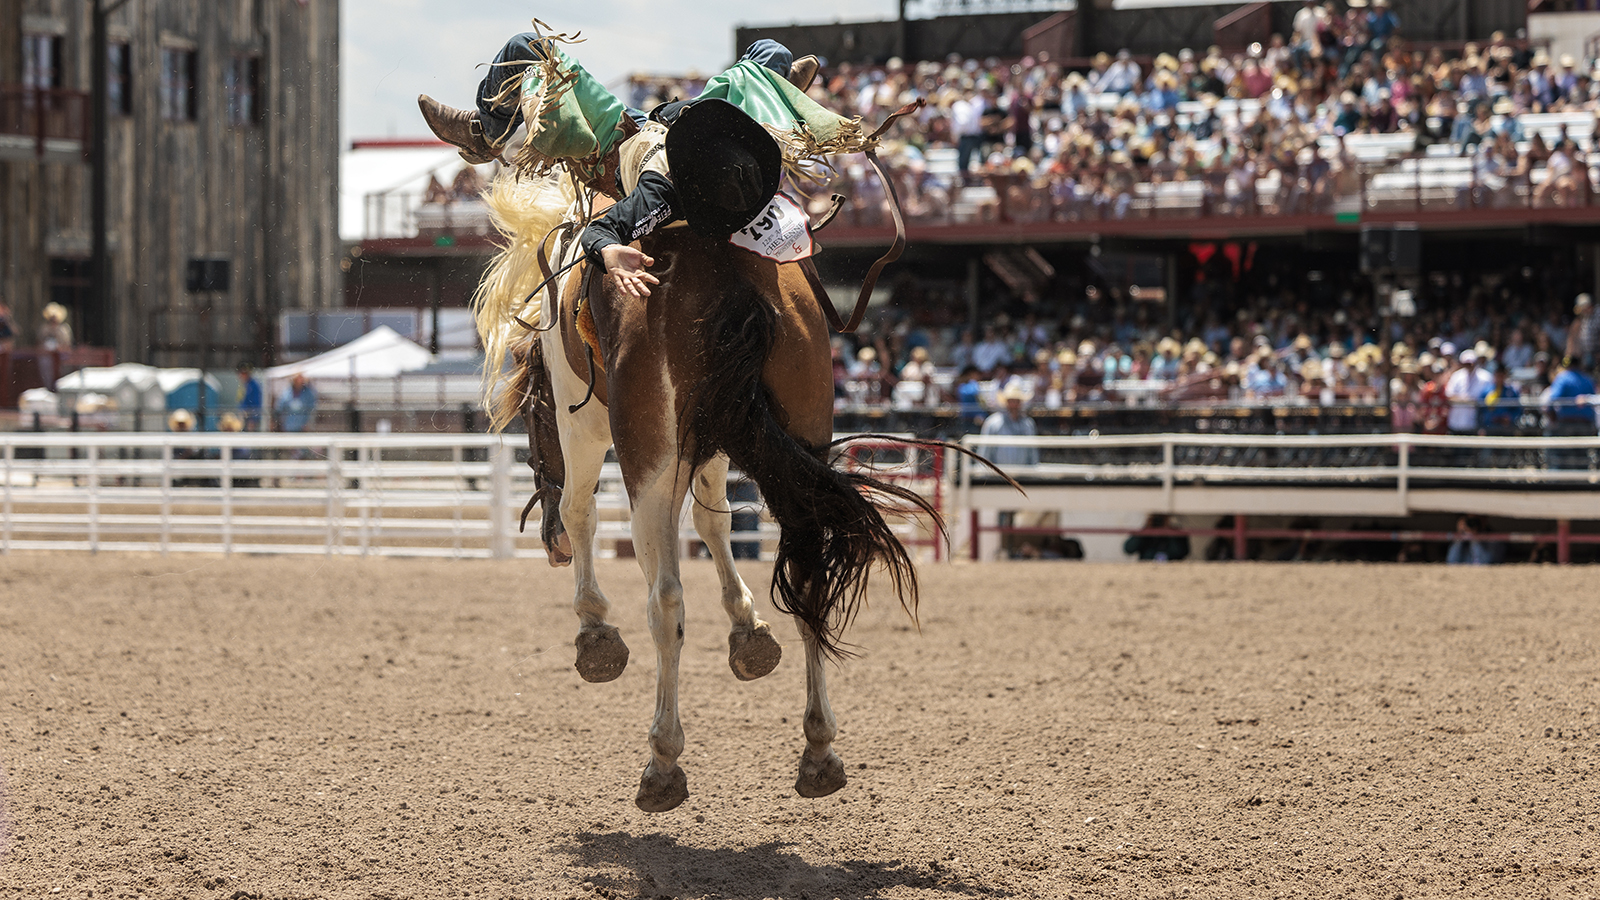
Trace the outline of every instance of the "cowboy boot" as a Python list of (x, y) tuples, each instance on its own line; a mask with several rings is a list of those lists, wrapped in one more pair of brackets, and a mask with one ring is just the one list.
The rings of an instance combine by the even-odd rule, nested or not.
[(423, 116), (429, 127), (439, 139), (458, 148), (461, 156), (466, 162), (476, 165), (490, 162), (499, 158), (502, 149), (488, 141), (484, 134), (479, 117), (476, 113), (445, 106), (425, 94), (418, 97), (418, 104)]
[(819, 59), (812, 54), (792, 62), (788, 77), (788, 81), (803, 92), (809, 89), (819, 70)]

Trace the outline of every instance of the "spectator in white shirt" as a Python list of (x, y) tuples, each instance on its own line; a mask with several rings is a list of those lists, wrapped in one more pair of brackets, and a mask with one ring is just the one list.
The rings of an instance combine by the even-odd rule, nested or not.
[(950, 107), (951, 131), (957, 142), (958, 168), (964, 178), (970, 170), (971, 161), (981, 148), (983, 142), (982, 115), (989, 102), (985, 91), (965, 96), (953, 102)]
[(1131, 57), (1131, 53), (1125, 49), (1118, 52), (1116, 59), (1106, 71), (1099, 86), (1102, 92), (1124, 95), (1136, 89), (1141, 83), (1141, 68)]
[(1445, 396), (1452, 403), (1446, 423), (1452, 434), (1478, 434), (1478, 420), (1476, 400), (1480, 390), (1492, 387), (1492, 377), (1480, 366), (1475, 350), (1462, 350), (1459, 357), (1460, 367), (1449, 376), (1445, 388)]

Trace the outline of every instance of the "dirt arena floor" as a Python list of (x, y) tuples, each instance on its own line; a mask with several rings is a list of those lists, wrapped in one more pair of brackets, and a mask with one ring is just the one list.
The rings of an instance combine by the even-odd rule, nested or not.
[(726, 631), (709, 563), (687, 564), (688, 630), (682, 681), (690, 800), (670, 814), (645, 815), (632, 802), (642, 764), (655, 675), (636, 565), (616, 561), (601, 568), (634, 662), (616, 683), (587, 685), (574, 673), (569, 573), (534, 563), (9, 556), (0, 565), (0, 898), (786, 898), (882, 898), (1593, 897), (1600, 893), (1600, 573), (1592, 568), (1467, 568), (1331, 565), (1019, 563), (925, 569), (921, 633), (881, 594), (851, 634), (862, 655), (829, 676), (850, 785), (826, 800), (802, 800), (791, 790), (802, 740), (803, 670), (792, 625), (778, 624), (788, 654), (777, 672), (740, 684), (726, 668)]

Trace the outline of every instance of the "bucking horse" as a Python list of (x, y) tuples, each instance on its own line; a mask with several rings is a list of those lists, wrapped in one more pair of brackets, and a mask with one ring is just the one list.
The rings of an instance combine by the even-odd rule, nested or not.
[(570, 237), (592, 211), (570, 182), (556, 174), (539, 179), (502, 177), (487, 198), (508, 246), (492, 264), (476, 300), (479, 326), (491, 361), (508, 350), (513, 364), (499, 375), (493, 419), (500, 425), (519, 415), (527, 426), (537, 492), (528, 507), (542, 506), (541, 536), (551, 564), (574, 567), (578, 673), (590, 683), (619, 677), (630, 657), (595, 574), (596, 488), (607, 449), (613, 445), (630, 504), (633, 545), (649, 590), (648, 621), (657, 656), (657, 703), (648, 738), (651, 755), (635, 802), (645, 811), (670, 811), (688, 798), (686, 775), (676, 763), (684, 745), (677, 693), (684, 620), (678, 549), (680, 512), (691, 495), (694, 525), (715, 563), (730, 624), (729, 665), (737, 679), (753, 680), (774, 670), (781, 647), (754, 607), (752, 593), (735, 569), (726, 489), (730, 463), (756, 484), (780, 529), (771, 583), (774, 607), (792, 616), (804, 644), (807, 678), (804, 740), (795, 789), (802, 797), (826, 797), (846, 784), (845, 768), (832, 746), (838, 728), (827, 694), (825, 662), (847, 653), (840, 636), (865, 600), (869, 571), (881, 566), (905, 610), (915, 616), (918, 582), (914, 564), (883, 513), (938, 515), (926, 499), (910, 490), (834, 464), (832, 373), (824, 291), (811, 260), (781, 264), (682, 227), (659, 230), (643, 242), (661, 285), (644, 299), (623, 295), (581, 261), (523, 309), (514, 309), (551, 266), (541, 265), (542, 245), (553, 234), (562, 265), (582, 251)]
[[(648, 738), (650, 753), (635, 803), (650, 813), (674, 809), (688, 797), (686, 776), (677, 763), (685, 743), (678, 707), (678, 666), (684, 639), (684, 601), (679, 564), (679, 520), (686, 498), (693, 502), (693, 521), (717, 568), (729, 629), (729, 665), (737, 679), (750, 680), (767, 674), (780, 662), (781, 648), (734, 566), (727, 484), (730, 464), (755, 482), (779, 531), (770, 592), (775, 608), (792, 616), (804, 645), (807, 694), (796, 792), (805, 797), (824, 797), (846, 785), (845, 769), (832, 745), (838, 728), (828, 699), (825, 663), (849, 655), (841, 635), (866, 600), (869, 572), (885, 572), (901, 605), (915, 619), (918, 574), (889, 521), (896, 515), (939, 516), (920, 494), (836, 464), (829, 326), (852, 331), (866, 306), (860, 302), (848, 326), (838, 320), (810, 258), (782, 262), (679, 225), (657, 229), (639, 242), (660, 284), (645, 298), (630, 296), (584, 259), (577, 237), (607, 204), (580, 167), (554, 161), (550, 152), (534, 168), (501, 174), (486, 199), (507, 246), (492, 264), (475, 298), (476, 321), (487, 353), (488, 397), (497, 428), (520, 416), (527, 426), (537, 489), (522, 518), (541, 506), (540, 535), (551, 563), (574, 568), (577, 672), (588, 682), (607, 682), (621, 675), (630, 656), (595, 574), (596, 488), (608, 447), (614, 446), (629, 502), (634, 550), (648, 586), (648, 622), (657, 657), (657, 702)], [(524, 102), (529, 121), (545, 121), (554, 102), (528, 78)], [(897, 230), (895, 256), (905, 240), (895, 203)], [(871, 149), (883, 128), (855, 144)], [(552, 67), (544, 84), (566, 83)]]

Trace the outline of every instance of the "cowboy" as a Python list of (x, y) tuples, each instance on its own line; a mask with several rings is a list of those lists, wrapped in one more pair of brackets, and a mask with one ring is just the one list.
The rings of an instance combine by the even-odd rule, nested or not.
[[(595, 150), (596, 163), (577, 162), (575, 172), (599, 177), (601, 190), (623, 198), (584, 230), (580, 243), (588, 260), (613, 277), (620, 291), (635, 297), (645, 297), (659, 280), (645, 269), (655, 261), (630, 244), (681, 218), (700, 234), (724, 238), (756, 220), (777, 192), (784, 156), (766, 129), (737, 105), (715, 96), (662, 104), (647, 116), (589, 88), (586, 119), (600, 107), (621, 110), (633, 128), (616, 150), (616, 165), (607, 167), (603, 150)], [(458, 147), (467, 162), (480, 162), (498, 158), (512, 132), (523, 122), (524, 80), (531, 66), (548, 62), (549, 38), (526, 32), (508, 42), (496, 58), (491, 72), (480, 85), (477, 114), (451, 109), (423, 95), (418, 103), (434, 134)], [(754, 42), (724, 79), (747, 61), (769, 70), (804, 91), (818, 68), (817, 60), (810, 56), (795, 64), (788, 49), (773, 40)], [(728, 92), (750, 105), (761, 102), (749, 92)], [(593, 117), (602, 124), (609, 119), (603, 112)], [(669, 158), (678, 161), (674, 171), (667, 166)], [(570, 162), (565, 154), (544, 153)]]
[(612, 276), (621, 291), (635, 297), (647, 297), (660, 280), (645, 270), (655, 261), (632, 244), (657, 229), (682, 218), (701, 235), (724, 238), (747, 225), (760, 214), (777, 192), (783, 166), (779, 147), (761, 125), (726, 100), (706, 99), (663, 105), (681, 107), (666, 112), (668, 127), (655, 120), (623, 148), (620, 176), (631, 185), (628, 195), (585, 229), (579, 243), (590, 262)]

